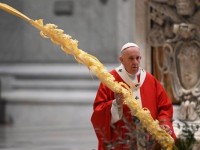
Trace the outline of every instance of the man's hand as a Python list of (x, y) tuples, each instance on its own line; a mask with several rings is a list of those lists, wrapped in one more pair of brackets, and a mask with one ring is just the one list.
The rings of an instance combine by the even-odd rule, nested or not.
[(115, 93), (115, 96), (114, 94), (116, 101), (117, 105), (120, 107), (122, 107), (124, 98), (123, 95), (124, 94), (119, 93)]
[(172, 135), (172, 131), (168, 125), (163, 125), (165, 124), (159, 126), (169, 134)]

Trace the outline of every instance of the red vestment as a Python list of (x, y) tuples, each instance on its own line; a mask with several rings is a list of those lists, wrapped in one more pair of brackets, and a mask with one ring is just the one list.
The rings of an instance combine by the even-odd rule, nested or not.
[[(98, 140), (98, 150), (107, 150), (106, 146), (107, 146), (111, 143), (118, 141), (118, 143), (123, 139), (127, 139), (128, 128), (127, 123), (133, 124), (133, 116), (131, 116), (130, 111), (127, 105), (123, 104), (123, 118), (126, 118), (118, 121), (111, 126), (111, 111), (112, 101), (115, 99), (114, 94), (105, 84), (101, 83), (100, 84), (94, 103), (93, 108), (94, 106), (94, 111), (91, 118), (91, 121), (95, 130)], [(142, 103), (142, 107), (150, 110), (152, 117), (160, 122), (160, 124), (164, 124), (169, 126), (173, 132), (172, 137), (175, 138), (174, 130), (173, 129), (172, 124), (173, 106), (164, 89), (161, 85), (159, 81), (154, 78), (150, 73), (146, 73), (146, 76), (144, 82), (140, 88), (141, 99)], [(121, 82), (125, 82), (119, 75), (116, 70), (112, 70), (110, 73), (115, 77), (116, 81)], [(115, 147), (115, 150), (120, 150), (131, 149), (126, 147), (126, 144), (122, 144)]]

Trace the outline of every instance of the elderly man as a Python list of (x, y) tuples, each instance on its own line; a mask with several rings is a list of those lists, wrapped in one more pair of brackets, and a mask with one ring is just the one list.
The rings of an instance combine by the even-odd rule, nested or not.
[[(140, 121), (134, 116), (130, 115), (130, 110), (127, 105), (123, 103), (123, 95), (118, 93), (113, 93), (105, 84), (101, 83), (100, 84), (94, 103), (94, 111), (92, 115), (91, 120), (97, 136), (98, 140), (98, 150), (103, 150), (112, 149), (117, 150), (134, 149), (143, 149), (148, 150), (153, 148), (152, 140), (150, 135), (140, 126)], [(115, 78), (119, 82), (123, 82), (129, 86), (132, 89), (134, 98), (138, 101), (141, 107), (149, 109), (153, 118), (159, 121), (161, 127), (167, 131), (174, 139), (175, 136), (172, 125), (173, 106), (164, 89), (158, 81), (149, 73), (140, 67), (140, 62), (141, 58), (139, 46), (134, 43), (126, 43), (121, 50), (121, 54), (119, 58), (121, 65), (110, 72)]]

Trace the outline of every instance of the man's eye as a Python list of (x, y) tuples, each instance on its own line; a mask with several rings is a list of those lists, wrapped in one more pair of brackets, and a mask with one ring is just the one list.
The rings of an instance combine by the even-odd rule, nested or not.
[(139, 56), (135, 58), (138, 60), (141, 58)]

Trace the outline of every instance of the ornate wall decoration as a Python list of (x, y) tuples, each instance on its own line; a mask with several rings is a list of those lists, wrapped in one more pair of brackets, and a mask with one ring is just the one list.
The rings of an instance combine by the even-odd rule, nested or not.
[[(179, 110), (180, 112), (178, 116), (180, 120), (189, 121), (194, 121), (200, 119), (200, 57), (200, 2), (196, 0), (149, 0), (148, 5), (150, 13), (149, 15), (151, 26), (149, 32), (149, 42), (152, 47), (155, 58), (155, 62), (157, 62), (157, 69), (159, 73), (159, 77), (164, 86), (169, 85), (171, 86), (171, 90), (174, 98), (180, 105)], [(171, 84), (166, 83), (164, 79), (167, 74), (170, 78)]]

